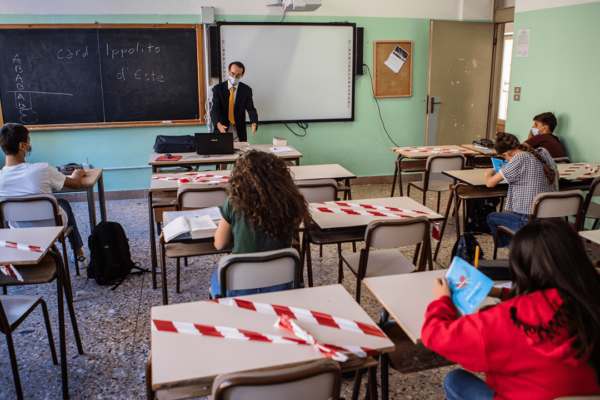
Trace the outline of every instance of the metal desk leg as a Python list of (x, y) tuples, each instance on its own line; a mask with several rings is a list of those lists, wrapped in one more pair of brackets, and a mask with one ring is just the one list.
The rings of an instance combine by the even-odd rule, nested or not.
[(154, 291), (157, 287), (157, 258), (155, 237), (154, 222), (153, 216), (152, 201), (152, 192), (149, 192), (148, 197), (148, 205), (149, 221), (150, 241), (151, 253), (152, 275), (152, 283)]
[(90, 232), (91, 230), (92, 232), (96, 225), (96, 213), (95, 204), (94, 189), (93, 187), (89, 187), (88, 189), (87, 187), (87, 196), (88, 208), (90, 224)]
[(105, 195), (103, 181), (103, 173), (101, 173), (99, 177), (99, 179), (97, 183), (98, 187), (98, 192), (99, 202), (101, 217), (101, 221), (106, 222), (107, 220), (106, 210)]

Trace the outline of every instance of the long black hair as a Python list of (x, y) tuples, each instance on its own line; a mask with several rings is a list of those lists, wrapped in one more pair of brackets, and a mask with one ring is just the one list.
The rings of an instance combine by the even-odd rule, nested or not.
[(596, 371), (596, 379), (600, 384), (600, 347), (595, 345), (600, 344), (600, 274), (594, 267), (586, 253), (582, 240), (568, 223), (560, 219), (536, 219), (518, 231), (512, 242), (509, 258), (509, 268), (513, 282), (509, 298), (555, 287), (563, 300), (562, 309), (570, 338), (576, 337), (573, 343), (577, 358), (588, 355), (587, 363)]

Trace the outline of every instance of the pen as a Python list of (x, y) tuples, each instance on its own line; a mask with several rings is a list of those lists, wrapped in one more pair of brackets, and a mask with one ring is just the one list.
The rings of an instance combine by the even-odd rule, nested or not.
[(480, 249), (479, 246), (477, 246), (475, 252), (475, 257), (474, 266), (477, 270), (478, 266), (479, 253)]

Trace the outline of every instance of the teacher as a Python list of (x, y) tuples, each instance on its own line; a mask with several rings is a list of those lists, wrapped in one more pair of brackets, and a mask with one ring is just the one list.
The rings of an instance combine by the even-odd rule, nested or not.
[(242, 63), (237, 61), (230, 63), (228, 71), (229, 77), (227, 81), (216, 85), (212, 88), (213, 96), (213, 105), (211, 111), (211, 118), (215, 126), (214, 133), (221, 132), (221, 133), (232, 132), (235, 141), (247, 141), (245, 112), (247, 111), (252, 125), (252, 135), (253, 137), (257, 129), (258, 115), (253, 103), (252, 89), (240, 81), (245, 72), (245, 68)]

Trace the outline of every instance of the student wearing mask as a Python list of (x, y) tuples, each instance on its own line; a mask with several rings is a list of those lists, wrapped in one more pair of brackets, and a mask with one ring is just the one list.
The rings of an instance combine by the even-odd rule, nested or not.
[(253, 96), (252, 89), (240, 81), (245, 72), (245, 68), (242, 63), (237, 61), (230, 63), (228, 71), (229, 76), (228, 80), (214, 86), (212, 90), (213, 95), (212, 102), (211, 117), (212, 121), (215, 126), (214, 133), (222, 132), (220, 133), (232, 132), (234, 137), (234, 141), (247, 141), (246, 122), (246, 112), (247, 110), (252, 126), (252, 135), (253, 137), (257, 129), (258, 117), (257, 111), (253, 103)]
[(553, 133), (557, 126), (557, 120), (555, 116), (552, 112), (546, 112), (533, 117), (534, 124), (530, 132), (527, 140), (523, 144), (534, 149), (543, 148), (547, 150), (553, 158), (567, 157), (564, 147), (558, 138)]
[(537, 219), (516, 233), (509, 255), (509, 271), (513, 282), (510, 290), (494, 288), (489, 297), (499, 297), (502, 301), (499, 305), (458, 318), (450, 294), (446, 279), (436, 280), (434, 287), (434, 301), (428, 305), (421, 337), (424, 345), (441, 355), (471, 371), (485, 373), (485, 382), (467, 370), (457, 369), (448, 373), (444, 380), (444, 390), (448, 400), (489, 400), (511, 399), (550, 400), (567, 396), (600, 395), (600, 276), (589, 259), (581, 239), (568, 223), (559, 219)]

